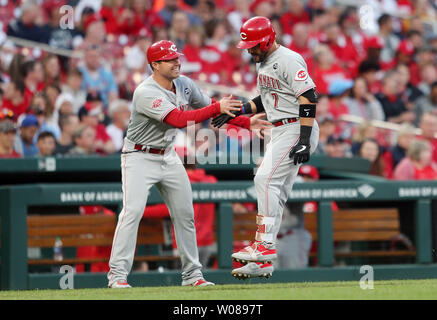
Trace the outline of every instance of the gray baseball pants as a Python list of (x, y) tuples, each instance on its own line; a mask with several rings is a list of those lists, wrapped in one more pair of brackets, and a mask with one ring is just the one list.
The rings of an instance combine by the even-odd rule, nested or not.
[[(175, 151), (172, 149), (163, 155), (140, 152), (135, 152), (121, 155), (122, 184), (123, 194), (123, 208), (119, 216), (117, 225), (114, 235), (111, 255), (109, 263), (110, 269), (107, 276), (109, 284), (121, 280), (126, 280), (131, 270), (133, 263), (139, 224), (144, 212), (150, 188), (155, 185), (159, 191), (169, 210), (172, 222), (174, 226), (176, 241), (182, 264), (182, 284), (189, 284), (203, 277), (199, 260), (194, 219), (194, 213), (192, 199), (192, 189), (185, 168)], [(134, 151), (134, 143), (126, 139), (123, 152)]]

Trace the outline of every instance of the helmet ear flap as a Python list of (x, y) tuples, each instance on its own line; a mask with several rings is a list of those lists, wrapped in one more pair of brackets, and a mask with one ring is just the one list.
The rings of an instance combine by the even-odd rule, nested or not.
[(263, 41), (260, 42), (260, 47), (261, 51), (265, 51), (269, 50), (273, 43), (274, 43), (276, 36), (276, 34), (273, 30), (272, 34), (270, 34), (267, 40)]

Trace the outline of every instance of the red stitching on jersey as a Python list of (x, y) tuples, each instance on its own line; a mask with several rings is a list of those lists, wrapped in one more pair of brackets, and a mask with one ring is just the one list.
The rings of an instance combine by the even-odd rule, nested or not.
[(161, 106), (162, 104), (162, 98), (157, 98), (159, 99), (154, 100), (152, 104), (152, 108), (155, 109)]

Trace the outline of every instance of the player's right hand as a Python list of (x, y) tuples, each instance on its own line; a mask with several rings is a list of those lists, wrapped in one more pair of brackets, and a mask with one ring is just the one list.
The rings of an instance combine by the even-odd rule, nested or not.
[(238, 100), (232, 99), (232, 95), (225, 97), (220, 100), (220, 110), (222, 114), (226, 114), (233, 118), (237, 115), (238, 115), (238, 112), (241, 112), (241, 108), (243, 104), (241, 100)]
[(310, 144), (306, 142), (303, 142), (299, 141), (299, 143), (294, 146), (291, 151), (289, 155), (290, 159), (292, 159), (294, 164), (295, 165), (303, 163), (308, 162), (310, 158)]

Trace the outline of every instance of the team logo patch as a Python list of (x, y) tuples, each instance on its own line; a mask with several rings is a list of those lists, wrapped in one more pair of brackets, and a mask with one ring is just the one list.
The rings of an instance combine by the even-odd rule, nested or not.
[(190, 94), (190, 89), (189, 88), (185, 88), (184, 91), (185, 94), (188, 95)]
[(273, 65), (273, 69), (276, 70), (278, 69), (278, 63), (276, 63)]
[(295, 80), (298, 81), (303, 81), (307, 79), (308, 78), (308, 74), (306, 70), (302, 68), (298, 70), (295, 75)]
[(154, 109), (155, 109), (161, 106), (162, 102), (162, 98), (160, 98), (156, 99), (154, 102), (153, 100), (152, 107)]
[(247, 38), (247, 34), (243, 32), (241, 32), (240, 35), (242, 40), (246, 40)]

